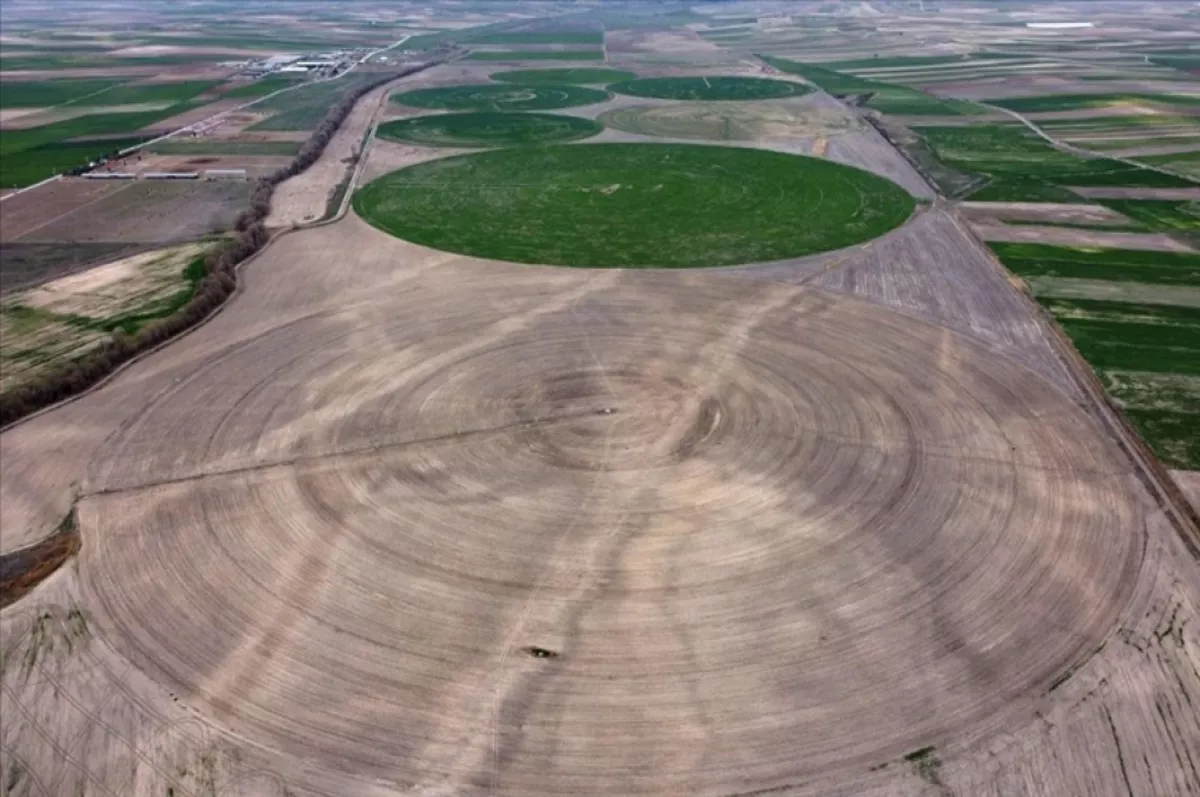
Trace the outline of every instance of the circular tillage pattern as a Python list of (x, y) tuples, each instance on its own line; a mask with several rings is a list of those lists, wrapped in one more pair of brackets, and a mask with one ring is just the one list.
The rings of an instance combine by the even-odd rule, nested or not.
[(696, 101), (763, 100), (805, 95), (811, 90), (803, 84), (788, 81), (750, 77), (722, 76), (681, 77), (642, 78), (630, 81), (614, 83), (607, 87), (611, 91), (626, 95), (651, 98)]
[(582, 144), (578, 146), (498, 151), (443, 159), (405, 168), (373, 181), (355, 195), (354, 206), (359, 215), (377, 227), (405, 239), (439, 249), (514, 262), (588, 267), (682, 267), (711, 266), (784, 259), (863, 242), (907, 220), (915, 204), (913, 198), (893, 183), (873, 174), (828, 161), (761, 150), (677, 144)]
[(530, 84), (558, 84), (579, 85), (586, 84), (603, 85), (616, 82), (632, 80), (637, 77), (636, 73), (620, 70), (584, 67), (584, 68), (537, 69), (514, 70), (494, 73), (490, 76), (493, 80), (511, 83)]
[(561, 143), (586, 138), (597, 134), (603, 130), (603, 125), (593, 120), (562, 115), (535, 113), (478, 112), (464, 113), (436, 114), (386, 122), (378, 127), (377, 133), (381, 138), (436, 147), (491, 147), (522, 146)]
[(1001, 728), (1016, 697), (1037, 695), (1105, 639), (1137, 574), (1140, 517), (1125, 470), (1081, 409), (1043, 379), (963, 338), (856, 300), (706, 274), (540, 272), (499, 266), (439, 275), (340, 316), (309, 316), (215, 353), (110, 440), (89, 477), (99, 493), (81, 502), (81, 584), (98, 632), (173, 693), (245, 738), (305, 761), (425, 793), (540, 795), (726, 794), (769, 789), (833, 772), (860, 773), (923, 746)]
[(834, 135), (852, 128), (855, 124), (849, 117), (823, 109), (771, 102), (755, 103), (715, 102), (623, 107), (601, 113), (596, 119), (605, 126), (631, 133), (668, 138), (719, 141), (751, 141), (775, 138), (799, 138)]
[(418, 89), (392, 96), (393, 101), (412, 107), (460, 111), (522, 111), (547, 110), (592, 104), (606, 101), (610, 95), (602, 90), (580, 86), (558, 85), (527, 86), (496, 84), (480, 84)]

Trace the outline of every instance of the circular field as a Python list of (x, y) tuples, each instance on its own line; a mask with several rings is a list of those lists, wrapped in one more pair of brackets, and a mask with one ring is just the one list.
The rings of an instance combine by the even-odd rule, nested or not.
[(637, 77), (636, 73), (620, 70), (597, 68), (561, 68), (559, 69), (537, 69), (513, 70), (494, 73), (490, 76), (493, 80), (530, 85), (537, 84), (565, 84), (569, 85), (588, 84), (606, 84), (631, 80)]
[(96, 457), (79, 510), (81, 598), (97, 634), (190, 707), (244, 738), (315, 770), (350, 772), (380, 794), (623, 795), (752, 793), (835, 773), (850, 779), (920, 748), (1033, 721), (1034, 700), (1107, 638), (1137, 573), (1140, 517), (1127, 468), (1072, 399), (1023, 367), (955, 334), (850, 298), (706, 273), (553, 271), (447, 262), (348, 310), (295, 317), (193, 361), (182, 379), (172, 369), (136, 421), (121, 425)]
[(733, 103), (716, 102), (624, 107), (604, 112), (597, 119), (606, 126), (627, 132), (660, 137), (720, 141), (748, 141), (782, 137), (798, 138), (833, 135), (851, 129), (855, 122), (843, 114), (819, 108), (791, 107), (775, 103)]
[(801, 84), (788, 81), (749, 77), (723, 76), (705, 77), (704, 76), (645, 78), (611, 84), (607, 87), (610, 91), (632, 96), (677, 100), (704, 101), (755, 100), (772, 99), (808, 94), (811, 89)]
[(460, 111), (524, 111), (547, 110), (592, 104), (606, 101), (609, 97), (608, 93), (602, 90), (578, 86), (550, 85), (527, 86), (492, 84), (479, 84), (419, 89), (392, 96), (392, 101), (412, 107)]
[(851, 245), (873, 238), (905, 221), (913, 210), (914, 199), (895, 184), (876, 175), (828, 161), (761, 150), (672, 144), (585, 144), (567, 147), (506, 150), (440, 159), (396, 171), (370, 183), (353, 197), (359, 216), (395, 236), (438, 249), (513, 262), (591, 267), (681, 267), (712, 266), (782, 259)]
[(603, 125), (590, 119), (541, 113), (478, 112), (438, 114), (391, 121), (380, 125), (376, 133), (382, 138), (402, 142), (438, 147), (494, 147), (521, 146), (560, 143), (586, 138), (597, 134), (603, 130)]

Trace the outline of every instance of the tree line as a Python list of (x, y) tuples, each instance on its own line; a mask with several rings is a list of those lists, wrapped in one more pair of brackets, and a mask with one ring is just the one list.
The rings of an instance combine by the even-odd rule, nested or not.
[(123, 364), (199, 323), (217, 309), (236, 289), (237, 265), (264, 247), (270, 238), (264, 223), (270, 212), (272, 194), (278, 184), (303, 172), (317, 161), (358, 100), (366, 93), (388, 82), (433, 66), (436, 62), (384, 74), (350, 90), (333, 105), (290, 164), (257, 181), (252, 192), (249, 205), (235, 217), (234, 234), (205, 255), (206, 276), (198, 283), (190, 301), (172, 315), (150, 323), (133, 334), (118, 331), (109, 339), (74, 360), (0, 394), (0, 428), (92, 387)]

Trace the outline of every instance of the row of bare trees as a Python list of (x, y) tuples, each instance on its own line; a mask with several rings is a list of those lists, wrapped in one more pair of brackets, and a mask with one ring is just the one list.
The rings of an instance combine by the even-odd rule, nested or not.
[(276, 185), (304, 171), (315, 163), (357, 102), (363, 95), (382, 84), (433, 65), (423, 63), (398, 72), (393, 71), (357, 85), (338, 100), (289, 165), (256, 182), (248, 206), (236, 216), (233, 234), (205, 255), (206, 275), (198, 284), (190, 301), (173, 314), (145, 325), (132, 335), (121, 332), (74, 360), (0, 394), (0, 428), (92, 387), (124, 363), (199, 323), (213, 313), (236, 290), (237, 265), (261, 249), (271, 239), (264, 223), (270, 211), (271, 198)]

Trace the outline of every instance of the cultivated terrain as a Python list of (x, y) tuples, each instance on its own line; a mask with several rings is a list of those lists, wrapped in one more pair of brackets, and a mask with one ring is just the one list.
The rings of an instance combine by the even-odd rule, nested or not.
[[(6, 113), (2, 125), (41, 120), (86, 87), (33, 88), (130, 70), (217, 70), (202, 54), (353, 51), (341, 74), (217, 75), (264, 99), (98, 167), (136, 173), (140, 159), (242, 159), (244, 179), (61, 179), (0, 199), (3, 392), (52, 378), (98, 350), (156, 334), (218, 279), (237, 282), (223, 304), (65, 403), (25, 417), (0, 434), (0, 795), (239, 797), (554, 795), (1180, 796), (1200, 792), (1200, 537), (1193, 508), (1200, 470), (1200, 272), (1191, 153), (1200, 18), (1173, 5), (1061, 3), (1043, 10), (928, 1), (916, 4), (744, 3), (631, 10), (607, 5), (350, 4), (329, 10), (265, 3), (259, 28), (228, 32), (198, 11), (134, 14), (125, 32), (73, 42), (26, 4), (0, 58), (0, 89), (16, 81), (29, 113)], [(289, 164), (306, 147), (307, 167), (263, 189), (249, 159)], [(263, 238), (231, 273), (213, 256), (261, 227)], [(37, 158), (80, 143), (42, 136)]]

